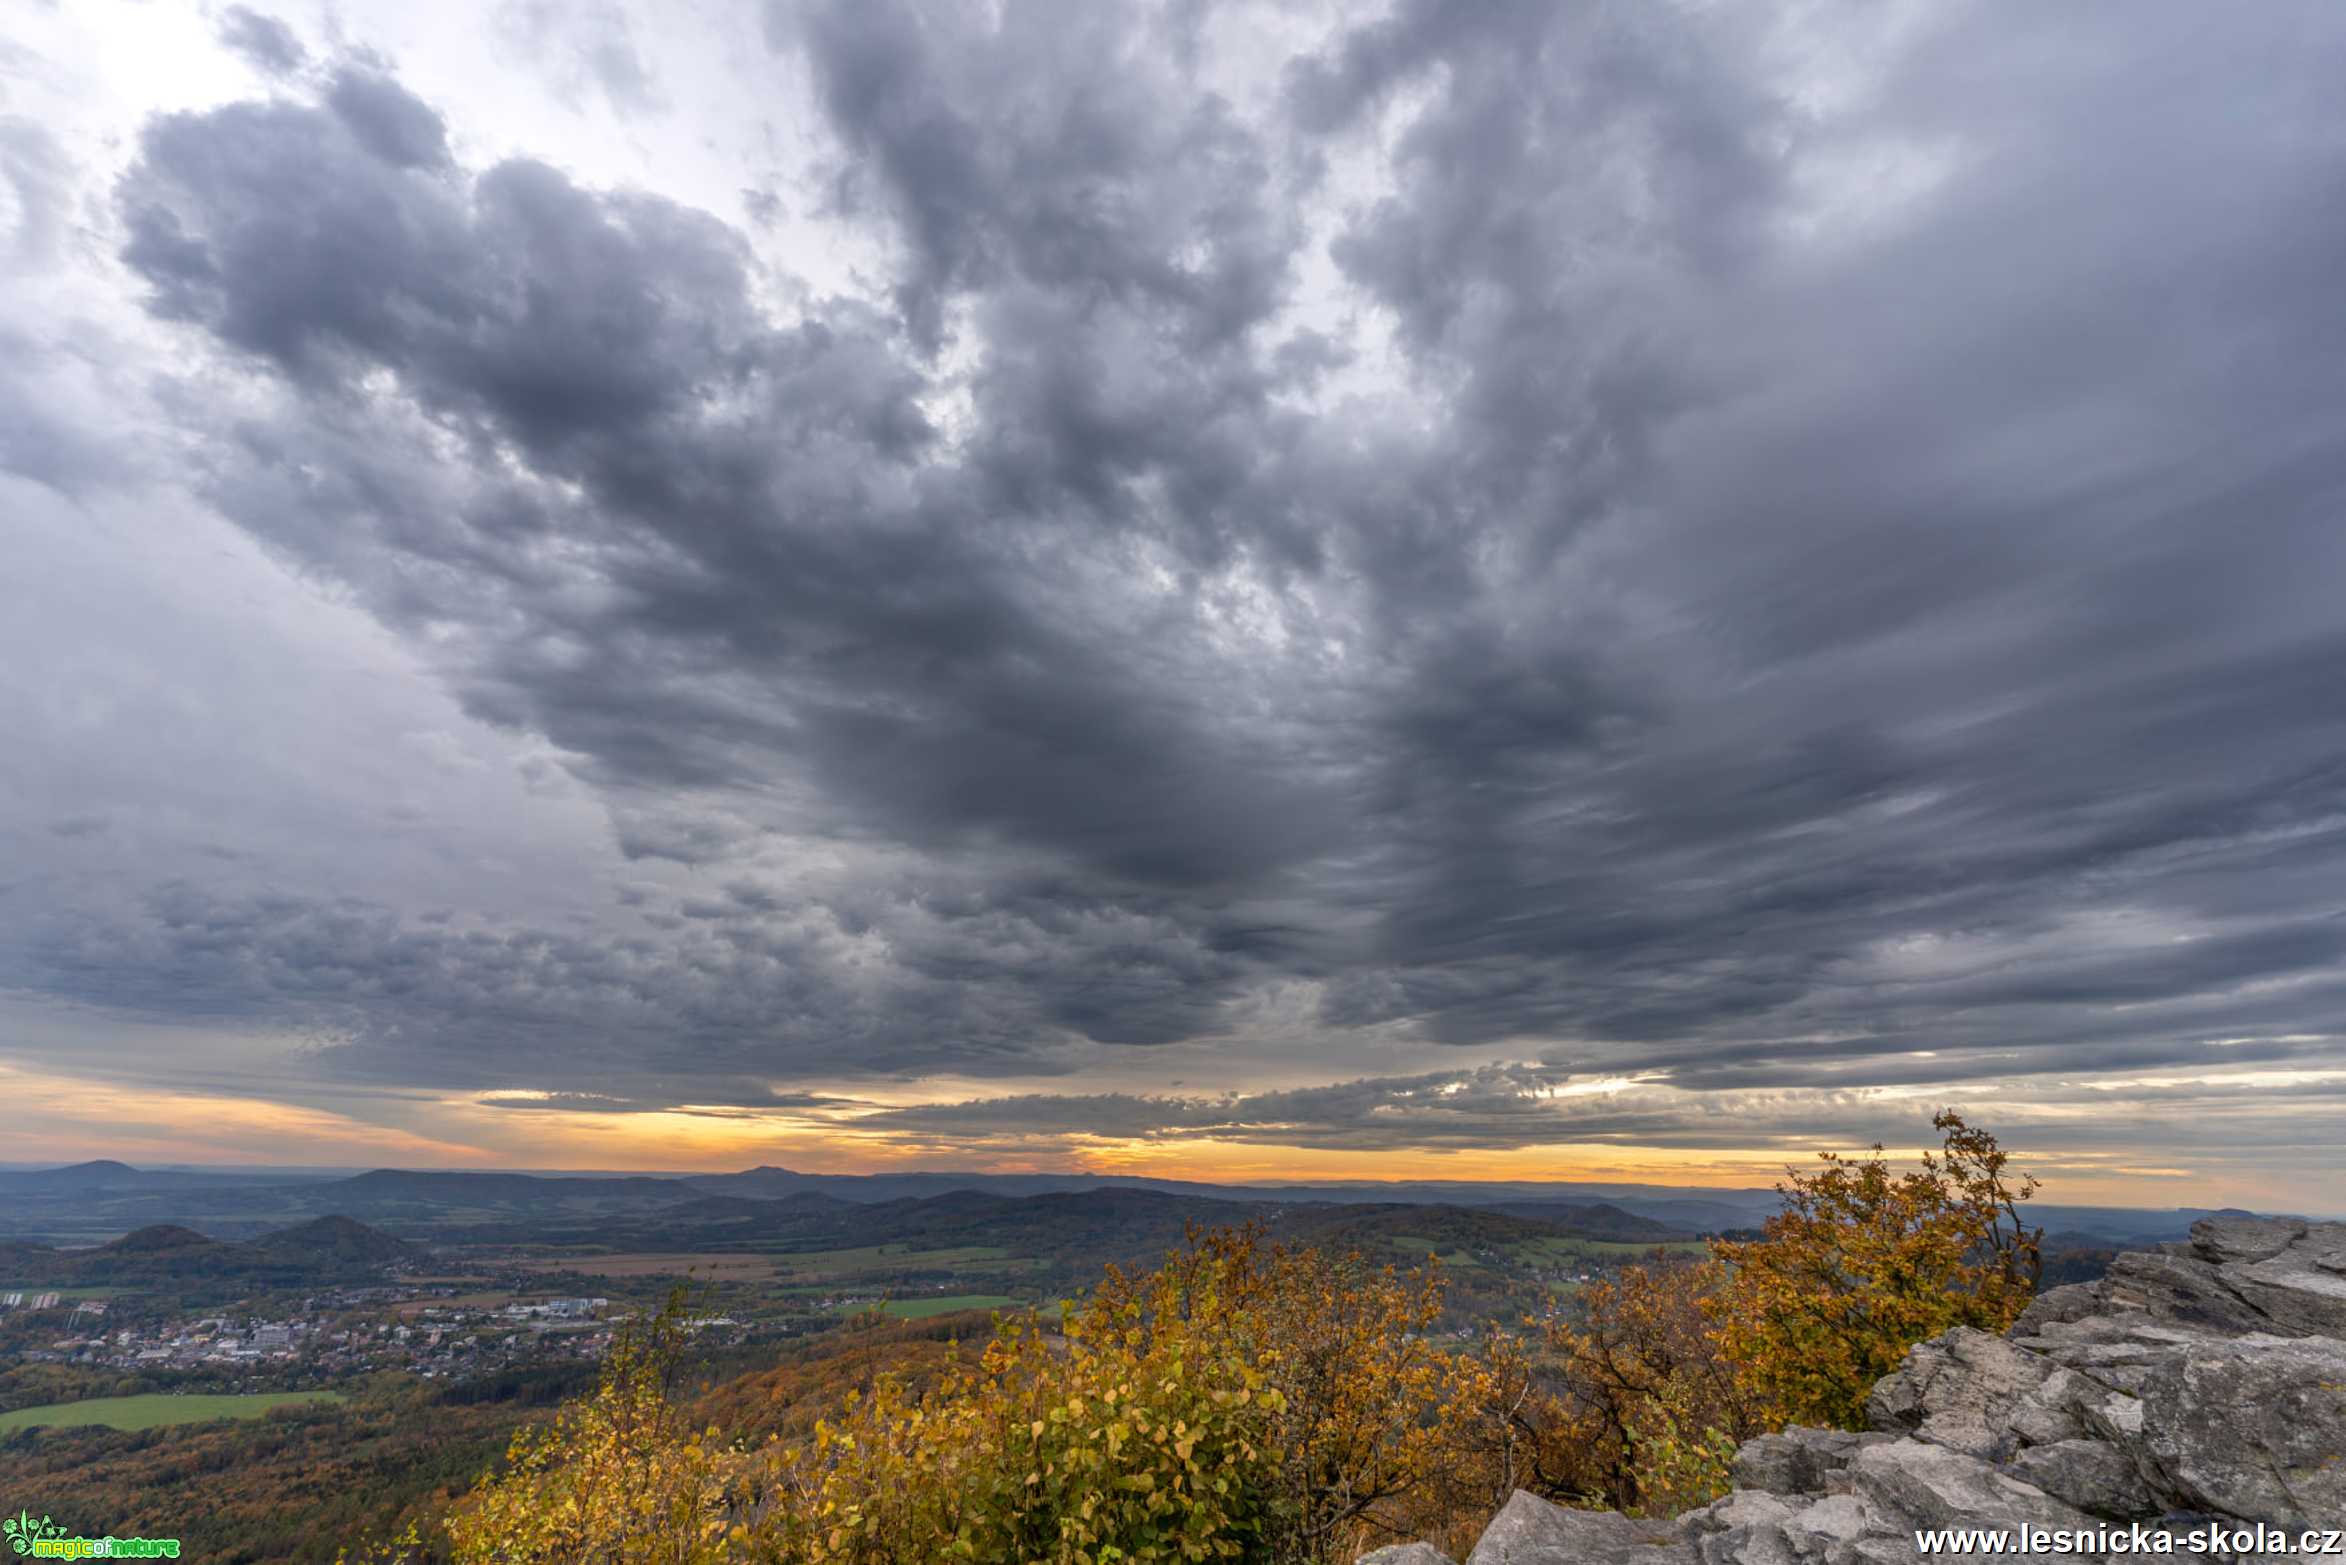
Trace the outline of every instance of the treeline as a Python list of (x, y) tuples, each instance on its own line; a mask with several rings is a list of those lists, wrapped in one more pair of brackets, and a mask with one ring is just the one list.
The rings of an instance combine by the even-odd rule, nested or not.
[(1109, 1273), (1092, 1297), (1057, 1323), (1009, 1316), (972, 1352), (917, 1342), (912, 1374), (869, 1373), (847, 1347), (788, 1384), (837, 1392), (819, 1417), (801, 1394), (776, 1418), (735, 1414), (730, 1436), (703, 1422), (671, 1383), (687, 1334), (673, 1308), (621, 1337), (593, 1395), (516, 1437), (503, 1463), (434, 1525), (361, 1551), (353, 1559), (485, 1561), (901, 1565), (942, 1560), (1055, 1562), (1238, 1560), (1319, 1565), (1412, 1537), (1460, 1547), (1518, 1486), (1561, 1501), (1666, 1515), (1723, 1491), (1728, 1456), (1749, 1435), (1790, 1422), (1854, 1424), (1867, 1390), (1914, 1342), (1958, 1324), (1999, 1331), (2019, 1313), (2037, 1284), (2039, 1236), (2019, 1216), (2035, 1182), (2011, 1177), (1995, 1138), (1948, 1112), (1934, 1122), (1944, 1145), (1918, 1172), (1832, 1155), (1786, 1184), (1784, 1209), (1754, 1241), (1719, 1245), (1705, 1261), (1656, 1259), (1585, 1291), (1583, 1317), (1459, 1345), (1429, 1331), (1442, 1310), (1439, 1272), (1399, 1273), (1321, 1249), (1273, 1247), (1252, 1230), (1200, 1233), (1152, 1274)]

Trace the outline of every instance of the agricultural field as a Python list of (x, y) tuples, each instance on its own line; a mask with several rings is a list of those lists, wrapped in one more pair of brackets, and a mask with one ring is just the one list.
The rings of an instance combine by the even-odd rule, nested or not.
[(1584, 1280), (1613, 1277), (1622, 1266), (1646, 1263), (1658, 1251), (1671, 1256), (1699, 1257), (1707, 1250), (1704, 1241), (1690, 1238), (1659, 1241), (1606, 1240), (1566, 1234), (1477, 1235), (1470, 1225), (1450, 1224), (1453, 1231), (1464, 1225), (1469, 1232), (1397, 1233), (1381, 1235), (1385, 1249), (1404, 1258), (1403, 1266), (1438, 1260), (1445, 1287), (1444, 1326), (1458, 1328), (1495, 1320), (1515, 1320), (1569, 1306)]
[(1555, 1237), (1528, 1240), (1521, 1253), (1526, 1259), (1602, 1258), (1616, 1261), (1641, 1259), (1658, 1251), (1671, 1255), (1700, 1256), (1708, 1252), (1708, 1241), (1696, 1238), (1655, 1241), (1629, 1241), (1590, 1239), (1575, 1237)]
[(970, 1295), (950, 1295), (889, 1300), (880, 1306), (882, 1313), (893, 1319), (920, 1320), (962, 1311), (1003, 1309), (1018, 1306), (1022, 1301), (1003, 1295)]
[(735, 1253), (622, 1253), (616, 1254), (535, 1259), (517, 1263), (521, 1270), (537, 1273), (566, 1273), (618, 1279), (688, 1275), (707, 1282), (761, 1282), (773, 1280), (779, 1273), (775, 1257)]
[(1031, 1263), (998, 1246), (972, 1246), (919, 1250), (903, 1244), (886, 1244), (821, 1251), (748, 1253), (736, 1251), (672, 1253), (644, 1252), (534, 1259), (518, 1263), (523, 1269), (540, 1273), (566, 1273), (620, 1279), (689, 1275), (700, 1281), (721, 1283), (814, 1282), (885, 1271), (949, 1269), (976, 1272), (1021, 1270)]
[(488, 1290), (445, 1297), (430, 1297), (394, 1305), (393, 1312), (401, 1317), (412, 1319), (431, 1309), (484, 1310), (500, 1309), (516, 1301), (517, 1295), (507, 1291)]
[(344, 1396), (331, 1390), (234, 1394), (147, 1394), (93, 1399), (20, 1409), (0, 1414), (0, 1435), (35, 1426), (55, 1428), (98, 1426), (131, 1431), (216, 1420), (254, 1418), (280, 1407), (340, 1403)]
[[(1707, 1243), (1699, 1239), (1638, 1242), (1588, 1239), (1568, 1236), (1553, 1236), (1510, 1242), (1500, 1248), (1515, 1264), (1535, 1266), (1566, 1264), (1575, 1261), (1636, 1261), (1658, 1251), (1673, 1255), (1699, 1256), (1707, 1251)], [(1447, 1268), (1483, 1267), (1484, 1263), (1463, 1248), (1440, 1249), (1434, 1240), (1419, 1235), (1395, 1234), (1387, 1239), (1392, 1249), (1413, 1257), (1436, 1255)]]

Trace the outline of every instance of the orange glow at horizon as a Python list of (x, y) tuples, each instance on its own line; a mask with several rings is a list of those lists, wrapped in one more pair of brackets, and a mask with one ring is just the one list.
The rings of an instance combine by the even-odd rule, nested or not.
[[(1005, 1173), (1086, 1173), (1226, 1184), (1345, 1182), (1548, 1182), (1648, 1184), (1688, 1188), (1769, 1187), (1791, 1167), (1814, 1167), (1813, 1144), (1707, 1148), (1558, 1143), (1512, 1148), (1330, 1148), (1198, 1137), (1114, 1138), (1077, 1135), (970, 1143), (858, 1127), (854, 1113), (764, 1112), (725, 1108), (621, 1112), (497, 1107), (475, 1096), (369, 1099), (367, 1111), (401, 1124), (265, 1099), (39, 1075), (0, 1066), (0, 1086), (18, 1111), (9, 1160), (71, 1162), (100, 1157), (173, 1164), (239, 1163), (390, 1164), (409, 1167), (591, 1169), (723, 1172), (774, 1162), (808, 1173), (867, 1174), (924, 1170)], [(2292, 1196), (2251, 1173), (2172, 1166), (2141, 1158), (2046, 1149), (2024, 1154), (2022, 1165), (2047, 1181), (2046, 1200), (2121, 1205), (2261, 1204), (2289, 1210)], [(1922, 1147), (1890, 1148), (1892, 1159), (1911, 1164)]]
[(14, 1119), (8, 1144), (12, 1160), (51, 1158), (66, 1163), (106, 1158), (176, 1164), (231, 1163), (348, 1163), (356, 1152), (389, 1160), (447, 1161), (476, 1166), (492, 1166), (496, 1155), (480, 1147), (320, 1109), (260, 1098), (134, 1087), (120, 1083), (51, 1076), (0, 1066), (0, 1090), (5, 1092)]
[(1204, 1139), (1169, 1141), (1089, 1141), (1073, 1154), (1074, 1165), (1086, 1172), (1209, 1182), (1348, 1181), (1476, 1181), (1637, 1182), (1719, 1187), (1770, 1183), (1804, 1156), (1771, 1148), (1744, 1150), (1647, 1148), (1581, 1143), (1506, 1149), (1472, 1148), (1322, 1148)]

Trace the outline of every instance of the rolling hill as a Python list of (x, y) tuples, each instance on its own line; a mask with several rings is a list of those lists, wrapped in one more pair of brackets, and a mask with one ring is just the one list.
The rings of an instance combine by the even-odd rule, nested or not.
[(62, 1286), (274, 1288), (311, 1286), (370, 1276), (420, 1253), (411, 1245), (344, 1217), (332, 1216), (266, 1235), (250, 1242), (221, 1240), (182, 1226), (162, 1224), (141, 1228), (92, 1249), (64, 1249), (42, 1246), (11, 1246), (9, 1251), (11, 1281)]
[(416, 1258), (421, 1253), (417, 1247), (343, 1215), (329, 1215), (294, 1227), (262, 1235), (250, 1243), (252, 1248), (272, 1255), (331, 1264), (340, 1267), (381, 1267)]

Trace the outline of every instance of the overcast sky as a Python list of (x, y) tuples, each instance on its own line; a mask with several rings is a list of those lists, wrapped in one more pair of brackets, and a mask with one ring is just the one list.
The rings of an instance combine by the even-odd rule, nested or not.
[(2346, 11), (2333, 4), (2059, 6), (773, 0), (238, 5), (0, 0), (0, 1066), (13, 1158), (654, 1167), (1081, 1166), (1192, 1175), (1613, 1177), (1751, 1183), (1814, 1146), (1918, 1145), (1942, 1103), (2000, 1129), (2067, 1199), (2346, 1208), (2346, 432)]

